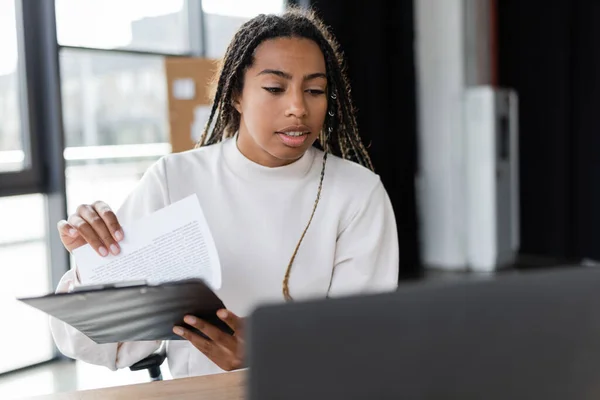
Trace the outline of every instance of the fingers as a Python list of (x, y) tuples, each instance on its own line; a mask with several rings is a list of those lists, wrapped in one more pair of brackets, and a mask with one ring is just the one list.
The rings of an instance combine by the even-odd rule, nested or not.
[(68, 218), (68, 223), (76, 229), (86, 242), (90, 244), (94, 249), (97, 253), (104, 257), (108, 255), (108, 248), (100, 238), (100, 237), (95, 231), (94, 227), (79, 215), (75, 214)]
[(243, 338), (244, 320), (236, 315), (230, 311), (225, 309), (222, 309), (217, 312), (217, 316), (229, 326), (235, 333), (237, 337)]
[(74, 238), (77, 238), (79, 235), (78, 231), (71, 225), (65, 220), (60, 220), (57, 225), (57, 228), (59, 232), (62, 236), (66, 236)]
[(105, 203), (101, 202), (97, 202), (92, 205), (80, 205), (77, 209), (76, 214), (72, 215), (66, 223), (62, 223), (60, 227), (61, 232), (68, 233), (69, 237), (73, 235), (72, 229), (75, 229), (80, 236), (95, 249), (97, 253), (104, 257), (111, 253), (115, 255), (120, 254), (120, 247), (117, 242), (123, 238), (122, 230), (115, 215)]
[(219, 358), (224, 358), (217, 352), (222, 352), (223, 350), (221, 347), (192, 332), (189, 330), (182, 327), (177, 326), (173, 328), (173, 332), (184, 338), (191, 342), (194, 346), (209, 358), (214, 361)]
[(97, 214), (101, 217), (113, 238), (117, 243), (123, 239), (123, 231), (120, 225), (116, 216), (110, 207), (105, 203), (101, 201), (97, 201), (92, 205)]
[(189, 330), (179, 326), (174, 326), (173, 332), (187, 340), (222, 369), (226, 371), (232, 371), (241, 368), (243, 364), (240, 358), (234, 353), (230, 351), (215, 341), (210, 341)]
[(87, 243), (85, 240), (73, 226), (66, 221), (64, 220), (58, 222), (57, 227), (59, 233), (60, 239), (66, 249), (70, 252), (77, 248), (81, 247)]
[(229, 334), (224, 332), (220, 329), (200, 319), (190, 315), (184, 317), (184, 322), (193, 327), (197, 329), (203, 333), (216, 343), (228, 349), (233, 352), (236, 352), (237, 348), (237, 340)]

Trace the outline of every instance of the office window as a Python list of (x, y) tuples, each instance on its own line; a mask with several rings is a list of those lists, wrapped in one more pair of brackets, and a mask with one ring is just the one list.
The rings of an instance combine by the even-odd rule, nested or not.
[[(49, 240), (48, 229), (62, 195), (48, 184), (53, 172), (57, 169), (52, 157), (52, 146), (43, 146), (44, 143), (57, 143), (53, 140), (60, 135), (60, 131), (45, 123), (52, 111), (51, 105), (29, 107), (33, 103), (49, 97), (53, 87), (52, 80), (46, 72), (52, 69), (50, 53), (44, 50), (52, 49), (52, 40), (44, 41), (38, 38), (48, 38), (48, 24), (40, 23), (47, 14), (47, 3), (16, 0), (0, 0), (0, 265), (2, 269), (2, 278), (0, 282), (0, 308), (4, 322), (0, 331), (0, 341), (3, 345), (0, 360), (0, 374), (50, 360), (55, 356), (46, 314), (17, 301), (18, 297), (41, 296), (53, 290), (51, 264), (59, 270), (61, 262)], [(52, 194), (48, 198), (44, 191)]]
[(168, 142), (167, 99), (163, 58), (158, 56), (148, 56), (90, 51), (75, 49), (63, 49), (60, 54), (62, 97), (66, 147), (121, 145)]
[(15, 0), (0, 0), (0, 122), (0, 172), (19, 171), (25, 169), (25, 156), (23, 142), (23, 134), (21, 126), (19, 90), (17, 28), (15, 12)]
[(108, 49), (134, 50), (170, 53), (185, 53), (189, 51), (188, 20), (186, 1), (181, 0), (56, 0), (57, 33), (59, 45), (68, 46)]
[(53, 357), (53, 347), (52, 340), (48, 327), (48, 316), (16, 300), (19, 297), (40, 296), (48, 293), (51, 289), (48, 261), (48, 250), (45, 235), (46, 230), (45, 197), (41, 194), (23, 196), (5, 197), (0, 198), (0, 220), (4, 229), (0, 229), (0, 265), (2, 269), (2, 278), (0, 282), (0, 308), (4, 322), (0, 331), (0, 343), (2, 343), (2, 354), (0, 358), (0, 373), (6, 372), (48, 360)]
[(242, 24), (257, 15), (262, 14), (279, 14), (283, 12), (285, 7), (285, 0), (258, 0), (254, 1), (240, 0), (202, 0), (202, 7), (204, 14), (204, 29), (206, 37), (205, 43), (206, 47), (206, 56), (212, 58), (219, 58), (223, 56), (232, 37)]
[(162, 155), (170, 153), (168, 133), (167, 96), (163, 57), (72, 49), (63, 49), (60, 56), (63, 105), (63, 118), (66, 148), (64, 153), (66, 164), (67, 201), (69, 211), (73, 213), (78, 204), (102, 200), (117, 209), (147, 168)]

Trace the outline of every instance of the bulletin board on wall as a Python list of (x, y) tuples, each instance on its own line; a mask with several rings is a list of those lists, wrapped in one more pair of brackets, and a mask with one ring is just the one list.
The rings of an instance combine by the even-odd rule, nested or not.
[(168, 116), (170, 132), (170, 142), (174, 153), (193, 149), (203, 130), (210, 114), (211, 98), (211, 86), (218, 67), (218, 60), (195, 57), (166, 57), (165, 62), (165, 69), (168, 92)]

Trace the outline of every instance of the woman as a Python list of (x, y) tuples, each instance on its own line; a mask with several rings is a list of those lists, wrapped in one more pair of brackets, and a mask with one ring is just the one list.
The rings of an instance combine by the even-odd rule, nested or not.
[[(100, 255), (119, 254), (119, 242), (125, 236), (121, 226), (192, 194), (197, 194), (215, 240), (223, 271), (222, 288), (216, 292), (228, 308), (217, 313), (235, 332), (235, 336), (223, 335), (214, 327), (191, 316), (185, 316), (186, 323), (197, 328), (213, 340), (209, 341), (179, 326), (173, 329), (186, 340), (168, 342), (167, 349), (170, 370), (174, 377), (208, 374), (241, 368), (244, 360), (243, 318), (259, 303), (393, 290), (397, 286), (399, 260), (396, 227), (392, 207), (358, 134), (350, 93), (337, 45), (323, 24), (310, 11), (290, 10), (282, 16), (261, 15), (244, 24), (234, 37), (223, 60), (210, 117), (197, 150), (165, 156), (149, 169), (116, 215), (102, 202), (80, 206), (75, 214), (58, 226), (63, 244), (70, 251), (89, 242)], [(134, 342), (98, 345), (71, 327), (53, 318), (51, 328), (58, 347), (67, 356), (114, 369), (126, 367), (147, 356), (158, 348), (159, 342)], [(70, 285), (79, 285), (76, 271), (70, 270), (62, 279), (56, 291), (67, 291)]]

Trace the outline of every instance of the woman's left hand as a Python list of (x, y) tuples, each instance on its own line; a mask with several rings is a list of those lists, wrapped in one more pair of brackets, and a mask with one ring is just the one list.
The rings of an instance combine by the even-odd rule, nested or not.
[(197, 334), (180, 326), (175, 326), (172, 331), (178, 335), (189, 341), (199, 350), (203, 353), (218, 366), (225, 371), (232, 371), (243, 367), (244, 359), (243, 319), (237, 316), (228, 310), (222, 309), (217, 312), (217, 316), (227, 324), (234, 332), (233, 336), (210, 324), (196, 317), (189, 315), (185, 316), (184, 321), (187, 324), (197, 329), (212, 340), (208, 340)]

